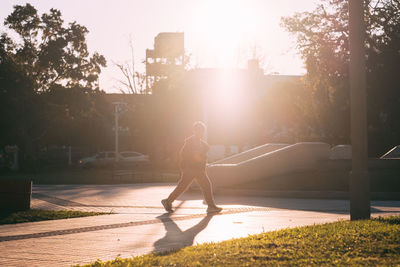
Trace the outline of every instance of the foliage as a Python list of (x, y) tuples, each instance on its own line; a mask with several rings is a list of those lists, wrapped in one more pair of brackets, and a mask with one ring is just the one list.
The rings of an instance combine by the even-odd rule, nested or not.
[(109, 126), (103, 122), (107, 119), (104, 115), (109, 107), (103, 104), (104, 93), (99, 90), (98, 79), (102, 67), (106, 66), (106, 61), (104, 57), (96, 52), (92, 55), (89, 54), (86, 41), (87, 28), (75, 22), (65, 25), (60, 11), (53, 9), (40, 16), (35, 8), (30, 4), (14, 6), (14, 11), (5, 19), (4, 24), (7, 30), (2, 33), (0, 40), (0, 108), (2, 128), (0, 132), (1, 147), (7, 144), (17, 144), (22, 151), (25, 158), (36, 158), (38, 147), (42, 145), (60, 144), (77, 145), (87, 141), (97, 141), (93, 131), (103, 130)]
[(256, 106), (257, 108), (256, 116), (258, 116), (257, 121), (262, 122), (260, 125), (261, 130), (266, 129), (261, 137), (262, 141), (258, 143), (273, 142), (278, 142), (293, 143), (308, 140), (313, 140), (313, 132), (309, 125), (313, 125), (314, 113), (313, 106), (308, 104), (312, 102), (312, 96), (310, 90), (304, 84), (303, 80), (297, 78), (288, 79), (275, 83), (266, 93), (264, 97), (260, 99)]
[[(315, 122), (313, 126), (322, 138), (332, 143), (338, 143), (349, 142), (349, 85), (348, 68), (349, 64), (348, 27), (348, 0), (323, 0), (313, 12), (298, 13), (291, 17), (282, 18), (282, 25), (297, 38), (297, 47), (301, 53), (306, 65), (307, 71), (305, 78), (305, 86), (312, 91)], [(394, 118), (399, 114), (400, 84), (397, 78), (400, 61), (400, 32), (400, 1), (372, 0), (366, 2), (365, 15), (367, 37), (365, 47), (366, 47), (367, 65), (368, 114), (370, 134), (371, 154), (380, 153), (399, 142), (400, 122)], [(386, 139), (382, 144), (378, 142)]]
[(186, 248), (168, 253), (160, 254), (150, 254), (129, 259), (118, 259), (108, 262), (97, 262), (87, 266), (282, 266), (317, 266), (324, 265), (329, 266), (336, 265), (341, 266), (346, 265), (398, 265), (400, 261), (400, 216), (357, 221), (344, 221), (327, 224), (287, 229), (250, 236), (246, 238), (234, 239), (218, 243), (209, 243)]
[(50, 9), (49, 13), (45, 13), (40, 16), (32, 5), (27, 4), (24, 6), (16, 5), (13, 12), (5, 19), (4, 25), (18, 35), (17, 40), (13, 40), (5, 33), (2, 34), (2, 48), (8, 55), (12, 55), (16, 63), (22, 66), (24, 71), (33, 80), (35, 91), (45, 92), (50, 90), (56, 85), (62, 85), (68, 88), (79, 86), (85, 88), (98, 89), (98, 76), (100, 72), (100, 68), (106, 64), (105, 58), (96, 52), (91, 56), (89, 56), (85, 36), (88, 32), (87, 28), (74, 22), (70, 23), (65, 28), (64, 22), (61, 16), (61, 12), (55, 9)]
[(185, 75), (187, 71), (191, 69), (191, 54), (185, 53), (183, 59), (179, 58), (167, 58), (164, 62), (160, 64), (160, 68), (162, 65), (165, 75), (166, 76), (154, 77), (150, 77), (151, 82), (150, 89), (153, 94), (165, 94), (172, 91), (178, 91), (183, 89), (183, 84)]
[[(400, 143), (400, 122), (398, 118), (400, 111), (400, 82), (399, 78), (400, 70), (400, 0), (393, 1), (374, 1), (368, 6), (370, 15), (367, 19), (368, 25), (367, 53), (368, 111), (370, 142), (371, 148), (381, 153), (385, 152), (390, 148)], [(383, 149), (378, 146), (383, 146)]]

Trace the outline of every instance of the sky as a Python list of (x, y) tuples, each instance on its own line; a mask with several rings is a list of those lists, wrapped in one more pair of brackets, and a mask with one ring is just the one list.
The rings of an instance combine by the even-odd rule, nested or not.
[(129, 44), (131, 39), (134, 49), (133, 53), (136, 71), (143, 72), (145, 68), (143, 62), (146, 48), (152, 49), (155, 36), (161, 32), (185, 32), (185, 51), (191, 55), (191, 63), (192, 67), (242, 68), (246, 67), (247, 60), (253, 57), (259, 58), (265, 73), (274, 73), (296, 75), (300, 75), (305, 73), (304, 65), (296, 49), (295, 38), (283, 29), (280, 25), (281, 16), (292, 16), (295, 12), (312, 11), (316, 5), (317, 0), (188, 0), (83, 0), (37, 0), (33, 1), (1, 0), (0, 9), (1, 31), (4, 30), (3, 22), (6, 16), (10, 14), (16, 4), (22, 5), (29, 2), (42, 14), (52, 8), (60, 10), (66, 23), (75, 21), (87, 27), (89, 31), (87, 37), (88, 47), (91, 52), (97, 51), (105, 56), (107, 60), (107, 66), (100, 75), (100, 88), (108, 92), (119, 92), (118, 85), (118, 80), (123, 78), (115, 63), (131, 62), (131, 50)]

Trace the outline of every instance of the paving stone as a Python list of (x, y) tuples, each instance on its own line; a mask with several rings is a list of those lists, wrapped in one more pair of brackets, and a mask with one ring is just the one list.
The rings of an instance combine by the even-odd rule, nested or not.
[[(51, 210), (70, 210), (112, 212), (115, 214), (88, 217), (0, 226), (0, 266), (69, 266), (75, 264), (86, 264), (100, 259), (104, 261), (122, 257), (131, 257), (154, 251), (163, 251), (206, 242), (215, 242), (283, 228), (331, 222), (349, 218), (349, 202), (344, 200), (277, 199), (272, 198), (216, 195), (216, 202), (224, 208), (223, 214), (207, 215), (200, 193), (191, 191), (185, 194), (174, 204), (176, 211), (171, 214), (165, 213), (159, 200), (166, 197), (173, 188), (172, 184), (141, 184), (139, 185), (42, 185), (33, 187), (32, 207)], [(372, 203), (373, 217), (400, 214), (400, 201), (377, 201)]]

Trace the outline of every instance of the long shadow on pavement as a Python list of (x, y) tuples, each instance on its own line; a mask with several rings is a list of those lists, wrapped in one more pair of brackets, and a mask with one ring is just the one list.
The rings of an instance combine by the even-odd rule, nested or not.
[(166, 213), (156, 217), (163, 223), (165, 228), (166, 232), (165, 236), (154, 243), (154, 252), (160, 253), (193, 245), (194, 239), (200, 232), (206, 228), (212, 218), (216, 214), (207, 214), (200, 222), (188, 229), (183, 232), (171, 217), (171, 213)]

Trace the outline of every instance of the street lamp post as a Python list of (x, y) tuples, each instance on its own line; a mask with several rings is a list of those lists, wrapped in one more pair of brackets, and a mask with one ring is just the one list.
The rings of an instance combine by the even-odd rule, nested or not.
[(126, 107), (126, 103), (124, 102), (113, 102), (113, 103), (115, 106), (114, 114), (115, 118), (115, 124), (114, 128), (115, 132), (115, 161), (118, 162), (119, 160), (119, 134), (120, 130), (119, 121), (119, 116), (124, 112), (124, 108), (122, 107)]
[(368, 171), (367, 138), (366, 92), (365, 52), (364, 47), (365, 38), (364, 9), (363, 0), (349, 0), (349, 30), (350, 52), (350, 86), (351, 108), (351, 133), (352, 155), (352, 171), (350, 177), (350, 212), (351, 220), (366, 219), (370, 219), (370, 195)]
[(115, 161), (119, 162), (118, 161), (119, 147), (119, 111), (119, 104), (116, 104), (115, 107), (115, 141)]

